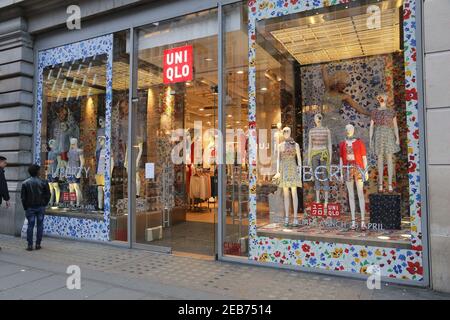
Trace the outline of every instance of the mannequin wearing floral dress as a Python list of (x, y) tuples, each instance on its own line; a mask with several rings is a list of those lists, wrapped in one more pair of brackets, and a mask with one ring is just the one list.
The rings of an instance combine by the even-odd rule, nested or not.
[(397, 122), (396, 112), (393, 110), (387, 107), (387, 94), (380, 94), (376, 97), (379, 103), (379, 108), (373, 111), (371, 115), (370, 132), (370, 148), (374, 151), (377, 156), (378, 164), (378, 188), (379, 192), (383, 192), (384, 168), (384, 157), (386, 159), (388, 170), (388, 191), (393, 193), (392, 180), (393, 180), (394, 166), (393, 154), (394, 154), (400, 151), (400, 145), (399, 132)]
[(298, 204), (297, 187), (302, 187), (301, 172), (301, 157), (299, 144), (295, 142), (291, 136), (291, 130), (288, 126), (283, 129), (283, 136), (285, 141), (281, 143), (278, 148), (277, 165), (277, 173), (273, 178), (279, 180), (279, 186), (283, 189), (285, 209), (285, 226), (289, 226), (290, 195), (291, 192), (292, 196), (294, 213), (293, 227), (298, 226)]

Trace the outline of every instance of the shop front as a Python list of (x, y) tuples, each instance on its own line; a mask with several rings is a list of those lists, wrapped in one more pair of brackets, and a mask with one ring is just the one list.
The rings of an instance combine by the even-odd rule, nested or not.
[(117, 32), (86, 37), (76, 42), (39, 49), (36, 53), (36, 99), (34, 159), (43, 165), (52, 195), (46, 216), (45, 233), (49, 235), (97, 241), (169, 252), (214, 257), (224, 260), (365, 277), (373, 273), (389, 280), (424, 286), (428, 284), (426, 217), (422, 215), (420, 175), (421, 116), (419, 112), (418, 75), (415, 0), (296, 1), (292, 0), (253, 0), (245, 2), (212, 3), (196, 10), (185, 7), (172, 17), (152, 19)]

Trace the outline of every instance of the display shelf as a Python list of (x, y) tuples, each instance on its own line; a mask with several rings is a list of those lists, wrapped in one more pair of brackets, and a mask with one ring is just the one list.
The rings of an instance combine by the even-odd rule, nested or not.
[(74, 210), (62, 208), (58, 208), (54, 209), (50, 208), (46, 208), (46, 215), (55, 216), (74, 218), (86, 219), (99, 220), (103, 220), (104, 216), (104, 215), (103, 211), (98, 211), (98, 213), (93, 211), (88, 211)]
[(282, 224), (268, 224), (263, 226), (258, 227), (257, 234), (260, 236), (274, 238), (312, 241), (338, 243), (357, 245), (381, 247), (393, 247), (401, 249), (411, 249), (411, 244), (408, 236), (407, 238), (406, 230), (401, 231), (399, 230), (393, 231), (389, 230), (381, 231), (364, 231), (366, 232), (341, 229), (329, 229), (317, 227), (309, 227), (305, 226), (285, 228)]

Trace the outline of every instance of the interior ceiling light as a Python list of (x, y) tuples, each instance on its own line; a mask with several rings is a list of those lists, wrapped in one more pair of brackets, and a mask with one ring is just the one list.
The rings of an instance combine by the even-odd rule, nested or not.
[(303, 65), (333, 61), (345, 59), (390, 53), (400, 51), (400, 11), (401, 2), (385, 1), (379, 5), (381, 9), (381, 28), (368, 29), (367, 23), (370, 19), (371, 13), (366, 13), (366, 7), (359, 7), (337, 12), (333, 16), (322, 14), (313, 18), (320, 19), (320, 23), (311, 23), (310, 17), (301, 18), (296, 20), (296, 26), (278, 29), (270, 32), (273, 37), (296, 59)]

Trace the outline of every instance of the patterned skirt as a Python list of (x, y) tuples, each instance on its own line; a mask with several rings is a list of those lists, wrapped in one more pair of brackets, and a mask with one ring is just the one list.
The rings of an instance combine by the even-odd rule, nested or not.
[(385, 126), (376, 126), (374, 132), (374, 150), (377, 155), (382, 154), (394, 154), (400, 151), (400, 146), (396, 144), (396, 139), (394, 131), (394, 128)]
[(280, 164), (280, 176), (279, 187), (302, 187), (302, 180), (301, 173), (294, 158), (289, 158), (287, 159), (283, 159)]

